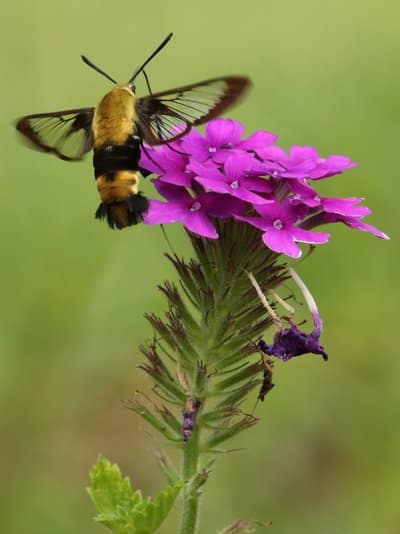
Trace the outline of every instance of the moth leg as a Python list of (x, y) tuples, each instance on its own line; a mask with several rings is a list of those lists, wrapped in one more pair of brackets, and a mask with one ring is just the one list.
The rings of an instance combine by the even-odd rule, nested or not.
[(153, 94), (151, 89), (149, 79), (146, 72), (145, 71), (144, 69), (142, 72), (145, 79), (145, 80), (147, 87), (148, 90), (150, 95), (152, 95)]

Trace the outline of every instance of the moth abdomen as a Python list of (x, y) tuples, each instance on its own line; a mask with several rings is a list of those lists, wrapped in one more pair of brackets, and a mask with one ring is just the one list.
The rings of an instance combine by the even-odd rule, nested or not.
[(105, 219), (110, 227), (113, 229), (120, 229), (137, 224), (143, 221), (144, 214), (147, 212), (149, 205), (148, 199), (139, 192), (132, 196), (128, 196), (121, 200), (102, 202), (99, 206), (95, 214), (95, 218), (101, 220)]

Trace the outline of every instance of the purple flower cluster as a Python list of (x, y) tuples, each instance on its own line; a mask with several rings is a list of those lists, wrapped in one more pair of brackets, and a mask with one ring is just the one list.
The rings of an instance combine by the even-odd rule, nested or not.
[(218, 235), (213, 222), (215, 218), (234, 218), (260, 229), (263, 242), (273, 251), (297, 258), (301, 255), (301, 250), (297, 243), (322, 244), (328, 241), (330, 233), (312, 231), (316, 226), (340, 221), (350, 227), (365, 231), (384, 239), (389, 239), (385, 234), (361, 220), (372, 211), (365, 206), (360, 206), (361, 198), (333, 198), (320, 196), (311, 184), (318, 180), (336, 175), (357, 165), (349, 157), (334, 155), (322, 159), (316, 150), (309, 146), (293, 146), (288, 153), (276, 145), (277, 135), (264, 131), (257, 131), (243, 140), (244, 126), (237, 121), (220, 118), (207, 123), (205, 136), (193, 129), (184, 137), (167, 145), (146, 148), (142, 153), (140, 164), (142, 168), (159, 175), (153, 182), (158, 192), (166, 201), (150, 200), (150, 208), (144, 219), (145, 224), (158, 224), (181, 222), (189, 231), (208, 238), (217, 239)]

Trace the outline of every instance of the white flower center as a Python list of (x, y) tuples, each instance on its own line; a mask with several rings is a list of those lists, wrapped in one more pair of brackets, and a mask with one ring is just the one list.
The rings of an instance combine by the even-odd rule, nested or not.
[(316, 202), (320, 202), (321, 201), (321, 197), (319, 195), (315, 195), (314, 198), (314, 199)]
[(208, 149), (209, 153), (215, 153), (217, 150), (217, 148), (215, 147), (209, 147)]
[(276, 219), (273, 223), (273, 227), (278, 230), (282, 230), (283, 226), (283, 224), (281, 220), (280, 219)]
[(233, 190), (234, 189), (238, 189), (239, 185), (238, 180), (236, 180), (234, 181), (230, 184), (230, 186)]
[(194, 202), (190, 208), (190, 211), (193, 212), (199, 211), (201, 208), (202, 207), (200, 202)]
[(272, 173), (272, 177), (277, 178), (279, 175), (278, 171), (276, 170), (275, 169)]

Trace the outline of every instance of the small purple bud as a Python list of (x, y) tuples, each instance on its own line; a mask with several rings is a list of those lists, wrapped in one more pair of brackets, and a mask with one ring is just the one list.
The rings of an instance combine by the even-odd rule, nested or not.
[(195, 424), (197, 415), (201, 402), (190, 397), (188, 397), (186, 401), (185, 408), (183, 412), (183, 416), (182, 431), (184, 443), (188, 441), (193, 431)]

